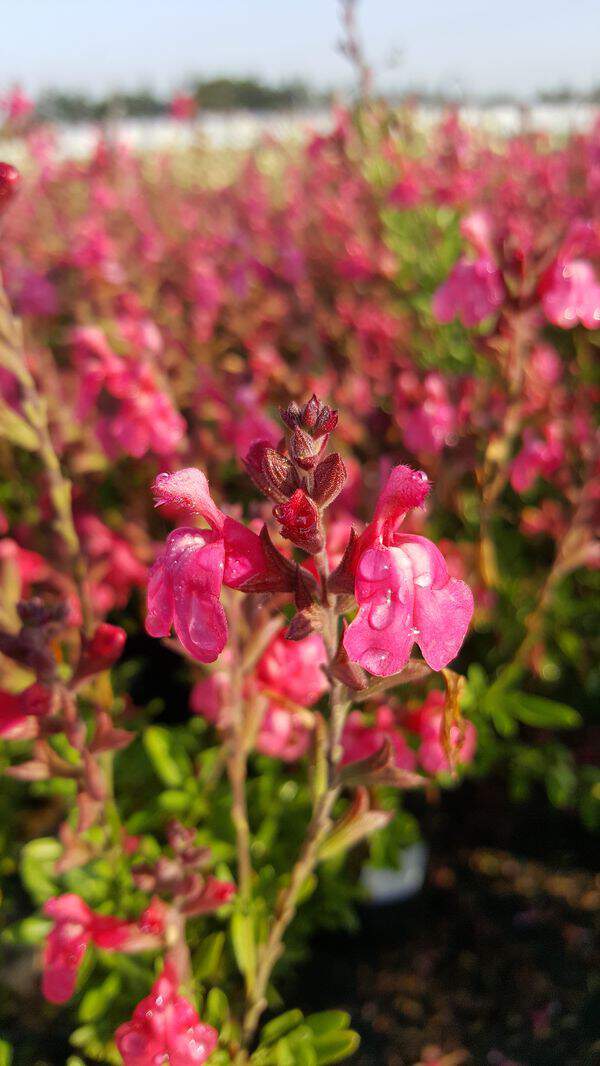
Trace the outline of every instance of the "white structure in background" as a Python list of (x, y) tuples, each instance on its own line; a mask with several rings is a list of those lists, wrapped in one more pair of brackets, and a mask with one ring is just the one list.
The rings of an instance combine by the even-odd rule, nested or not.
[[(170, 118), (146, 119), (123, 119), (112, 122), (109, 127), (112, 136), (136, 151), (150, 151), (158, 149), (183, 149), (201, 136), (208, 145), (217, 148), (247, 149), (267, 139), (298, 141), (309, 131), (324, 133), (330, 129), (333, 121), (331, 111), (323, 111), (256, 113), (245, 111), (227, 113), (203, 112), (193, 122), (177, 121)], [(462, 107), (458, 111), (466, 123), (494, 134), (507, 135), (518, 133), (525, 123), (528, 129), (542, 130), (555, 135), (588, 130), (600, 114), (600, 110), (592, 105), (565, 104), (561, 105), (537, 105), (525, 110), (513, 105), (486, 108)], [(55, 126), (58, 151), (62, 157), (84, 157), (92, 151), (98, 136), (98, 126), (88, 123)], [(415, 109), (415, 115), (425, 129), (437, 122), (443, 112), (441, 108), (422, 106)], [(15, 155), (20, 154), (17, 143), (9, 146)]]

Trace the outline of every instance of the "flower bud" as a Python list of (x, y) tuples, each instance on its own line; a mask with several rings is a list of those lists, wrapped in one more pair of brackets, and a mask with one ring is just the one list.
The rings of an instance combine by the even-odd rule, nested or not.
[(0, 162), (0, 213), (4, 210), (15, 196), (19, 189), (21, 181), (21, 176), (18, 170), (10, 164), (4, 162)]
[(126, 640), (126, 633), (121, 627), (106, 623), (100, 623), (91, 638), (84, 643), (77, 673), (78, 680), (109, 668), (121, 656)]
[(273, 515), (281, 524), (281, 535), (296, 545), (311, 554), (316, 554), (324, 547), (324, 535), (317, 506), (302, 489), (298, 489), (289, 500), (273, 509)]
[(315, 442), (309, 433), (298, 427), (296, 427), (292, 432), (289, 443), (289, 451), (292, 459), (301, 469), (309, 471), (314, 469), (317, 465), (320, 452), (320, 448)]
[(52, 690), (39, 683), (34, 683), (21, 693), (20, 698), (22, 709), (25, 714), (34, 716), (40, 718), (49, 714), (52, 708), (53, 696)]
[(343, 461), (338, 453), (332, 453), (320, 462), (315, 470), (312, 497), (320, 508), (329, 506), (338, 495), (343, 488), (347, 475)]
[(258, 441), (253, 443), (244, 462), (247, 471), (249, 475), (261, 491), (276, 502), (281, 503), (291, 496), (298, 486), (298, 476), (291, 461), (264, 441)]

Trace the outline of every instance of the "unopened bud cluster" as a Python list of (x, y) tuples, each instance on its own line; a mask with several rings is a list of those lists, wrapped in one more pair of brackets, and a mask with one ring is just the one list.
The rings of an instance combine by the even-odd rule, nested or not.
[(261, 491), (276, 503), (272, 513), (279, 523), (281, 535), (309, 554), (318, 554), (325, 546), (325, 536), (322, 511), (333, 502), (343, 487), (347, 475), (341, 456), (337, 453), (325, 454), (329, 435), (337, 425), (339, 414), (313, 396), (303, 407), (293, 402), (280, 413), (286, 428), (285, 435), (276, 450), (264, 441), (255, 442), (246, 459), (247, 471)]

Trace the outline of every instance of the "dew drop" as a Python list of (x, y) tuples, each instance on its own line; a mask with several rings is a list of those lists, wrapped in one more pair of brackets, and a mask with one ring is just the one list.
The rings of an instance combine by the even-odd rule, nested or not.
[(432, 583), (432, 575), (427, 573), (419, 575), (415, 579), (415, 585), (422, 588), (427, 588), (431, 587)]
[(389, 598), (385, 602), (376, 604), (371, 607), (369, 614), (369, 625), (374, 629), (379, 631), (385, 629), (391, 624), (393, 616), (393, 609)]
[(388, 666), (391, 660), (391, 652), (381, 649), (370, 649), (365, 654), (362, 661), (366, 670), (374, 674), (378, 674)]

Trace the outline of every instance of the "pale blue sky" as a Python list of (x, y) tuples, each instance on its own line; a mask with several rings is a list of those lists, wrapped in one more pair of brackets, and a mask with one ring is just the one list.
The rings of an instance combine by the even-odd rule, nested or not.
[[(254, 74), (276, 80), (299, 76), (322, 86), (343, 86), (349, 82), (348, 64), (334, 52), (338, 35), (337, 0), (1, 0), (0, 87), (16, 79), (32, 92), (47, 86), (102, 92), (115, 87), (131, 88), (145, 85), (164, 91), (184, 81), (187, 75)], [(567, 83), (584, 89), (600, 82), (600, 0), (362, 0), (358, 9), (361, 29), (381, 87), (416, 85), (482, 92), (508, 89), (525, 96), (538, 88)], [(394, 52), (401, 57), (399, 65), (389, 69)]]

